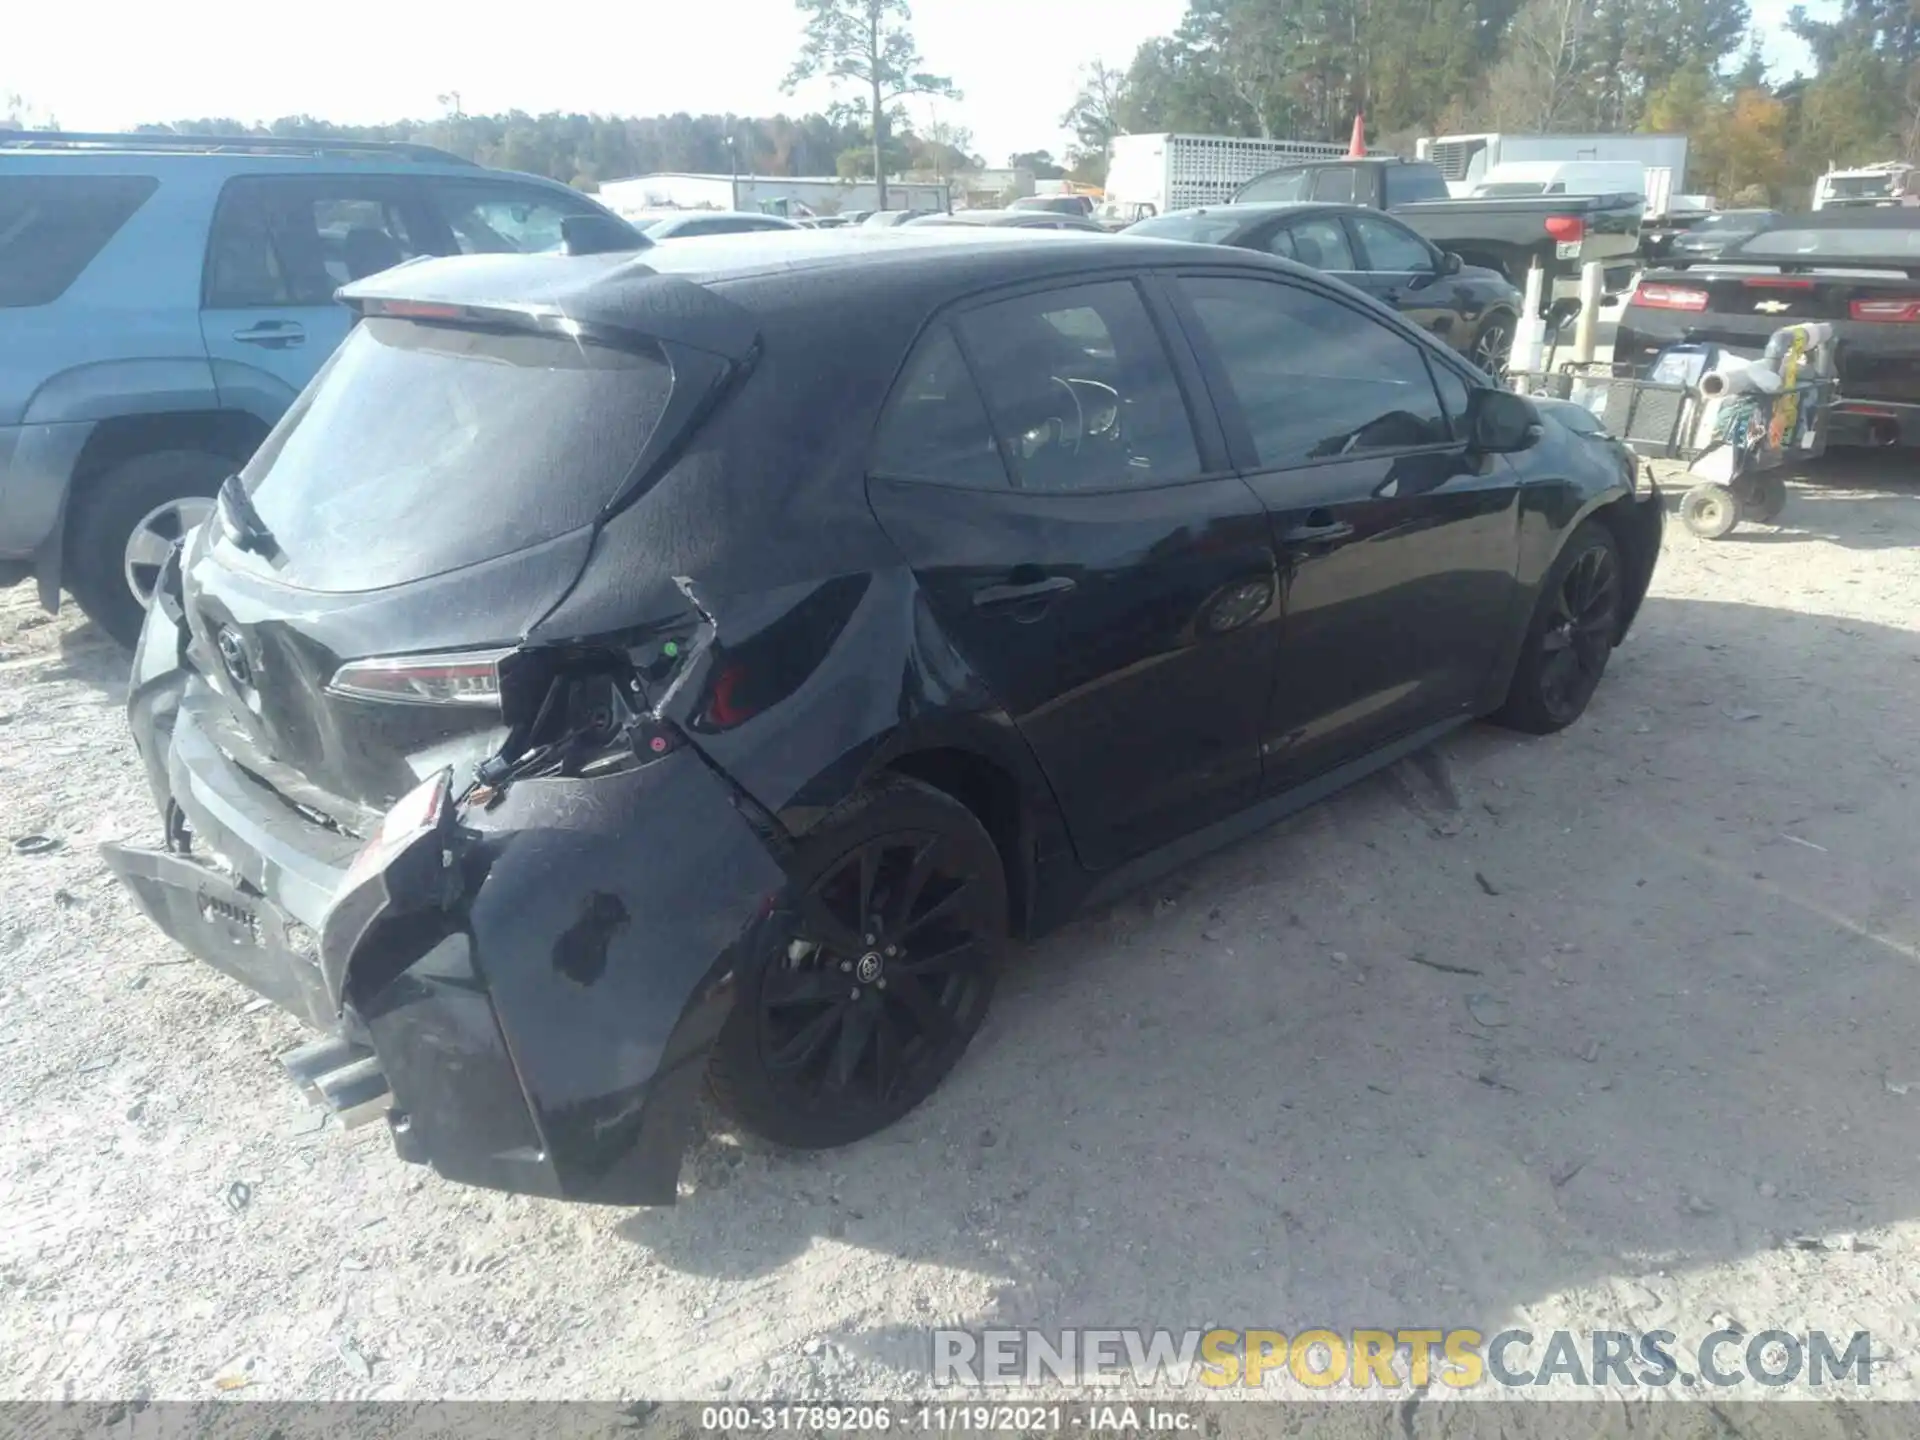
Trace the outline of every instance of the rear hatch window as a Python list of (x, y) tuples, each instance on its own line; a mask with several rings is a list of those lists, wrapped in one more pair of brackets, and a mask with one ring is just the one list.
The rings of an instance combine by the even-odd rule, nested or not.
[(154, 178), (138, 176), (13, 176), (0, 176), (0, 309), (45, 305), (59, 298), (158, 185)]
[(243, 479), (255, 509), (281, 551), (273, 572), (284, 583), (327, 592), (359, 592), (419, 580), (534, 546), (591, 523), (621, 490), (667, 406), (672, 371), (659, 351), (619, 349), (564, 337), (370, 317), (360, 322), (249, 464)]

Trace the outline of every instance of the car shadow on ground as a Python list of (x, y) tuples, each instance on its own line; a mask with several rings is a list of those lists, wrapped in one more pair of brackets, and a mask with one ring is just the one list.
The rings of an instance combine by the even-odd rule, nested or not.
[[(619, 1231), (670, 1268), (739, 1280), (798, 1262), (831, 1274), (823, 1240), (971, 1275), (991, 1286), (990, 1304), (944, 1322), (976, 1325), (1448, 1325), (1493, 1323), (1547, 1296), (1580, 1289), (1590, 1309), (1673, 1319), (1670, 1275), (1916, 1215), (1920, 921), (1911, 851), (1912, 716), (1920, 706), (1920, 637), (1901, 630), (1757, 606), (1654, 597), (1586, 719), (1564, 735), (1535, 741), (1482, 726), (1015, 955), (990, 1019), (961, 1068), (932, 1100), (889, 1132), (841, 1152), (795, 1157), (716, 1132), (690, 1156), (681, 1205), (627, 1216)], [(919, 1374), (929, 1362), (925, 1330), (895, 1323), (840, 1338), (854, 1353)]]

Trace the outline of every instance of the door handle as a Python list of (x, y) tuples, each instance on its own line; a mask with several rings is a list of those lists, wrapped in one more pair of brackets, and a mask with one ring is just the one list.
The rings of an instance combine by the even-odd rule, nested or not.
[(1325, 545), (1351, 537), (1355, 532), (1352, 524), (1334, 520), (1323, 511), (1309, 512), (1306, 522), (1283, 531), (1279, 537), (1282, 543), (1291, 546)]
[(1019, 618), (1037, 618), (1038, 614), (1053, 597), (1070, 592), (1077, 588), (1077, 582), (1068, 576), (1053, 576), (1033, 581), (987, 586), (974, 593), (971, 602), (975, 609), (985, 612), (1006, 611), (1033, 612), (1029, 614), (1022, 613)]
[(287, 348), (303, 344), (306, 339), (304, 329), (298, 322), (282, 321), (267, 321), (248, 328), (233, 332), (232, 338), (237, 342), (272, 348)]

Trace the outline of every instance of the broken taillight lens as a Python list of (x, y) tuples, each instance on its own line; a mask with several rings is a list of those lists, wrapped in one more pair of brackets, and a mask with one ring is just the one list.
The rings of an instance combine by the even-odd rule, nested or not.
[(332, 693), (357, 699), (419, 705), (444, 705), (499, 709), (501, 701), (500, 662), (513, 652), (509, 649), (373, 658), (348, 663), (337, 670), (326, 688)]

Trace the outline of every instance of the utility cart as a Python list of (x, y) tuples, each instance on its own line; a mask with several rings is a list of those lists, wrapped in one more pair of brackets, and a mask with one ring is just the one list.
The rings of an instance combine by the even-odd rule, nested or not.
[(1787, 500), (1786, 480), (1825, 452), (1827, 411), (1837, 394), (1831, 326), (1808, 323), (1776, 330), (1756, 362), (1705, 344), (1675, 345), (1660, 353), (1641, 376), (1626, 367), (1602, 362), (1569, 362), (1549, 370), (1510, 372), (1508, 379), (1518, 392), (1576, 402), (1590, 409), (1618, 439), (1644, 459), (1683, 463), (1688, 484), (1680, 503), (1681, 519), (1691, 533), (1705, 539), (1722, 539), (1743, 520), (1769, 524), (1782, 514)]

